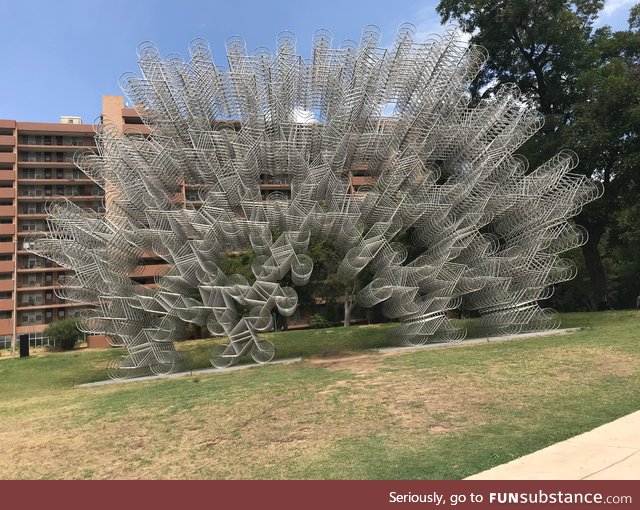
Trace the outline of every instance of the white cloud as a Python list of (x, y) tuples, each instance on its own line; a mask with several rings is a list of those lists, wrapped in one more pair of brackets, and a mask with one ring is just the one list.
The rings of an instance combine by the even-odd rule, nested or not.
[(411, 22), (416, 26), (416, 37), (418, 41), (426, 39), (429, 35), (442, 33), (443, 27), (441, 24), (439, 14), (435, 11), (435, 7), (432, 5), (428, 5), (419, 9), (414, 18)]
[(637, 0), (606, 0), (603, 10), (603, 14), (606, 16), (611, 16), (615, 12), (623, 8), (629, 7), (633, 4), (635, 4)]
[[(441, 35), (446, 28), (457, 26), (451, 22), (446, 25), (442, 25), (440, 16), (435, 9), (435, 2), (430, 5), (420, 8), (414, 17), (413, 23), (416, 27), (416, 41), (424, 41), (429, 35), (436, 34)], [(461, 32), (462, 39), (467, 41), (471, 38), (471, 34), (463, 33)]]

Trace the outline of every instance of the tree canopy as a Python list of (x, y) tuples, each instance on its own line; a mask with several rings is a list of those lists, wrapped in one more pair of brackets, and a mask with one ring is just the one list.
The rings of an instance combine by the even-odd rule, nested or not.
[(43, 334), (51, 339), (55, 345), (60, 345), (62, 349), (68, 350), (73, 348), (82, 338), (82, 334), (78, 329), (76, 320), (71, 319), (66, 319), (54, 322), (47, 326)]
[[(604, 190), (604, 196), (584, 209), (576, 221), (588, 230), (589, 240), (582, 249), (583, 264), (590, 280), (592, 308), (609, 306), (610, 280), (618, 280), (621, 267), (614, 254), (636, 259), (625, 265), (627, 272), (640, 265), (630, 248), (636, 238), (625, 229), (640, 223), (638, 171), (640, 148), (638, 140), (640, 113), (640, 4), (631, 9), (628, 30), (616, 32), (607, 27), (594, 30), (594, 24), (604, 4), (602, 0), (567, 1), (563, 0), (543, 0), (535, 2), (524, 0), (441, 0), (437, 8), (444, 21), (456, 21), (464, 31), (472, 34), (471, 41), (485, 47), (489, 53), (489, 60), (475, 81), (472, 92), (477, 100), (489, 96), (506, 83), (516, 83), (526, 100), (545, 115), (545, 126), (521, 149), (534, 168), (562, 147), (574, 150), (581, 159), (577, 171), (600, 183)], [(629, 297), (639, 292), (637, 272), (623, 293), (624, 299), (617, 293), (615, 305), (634, 306)]]

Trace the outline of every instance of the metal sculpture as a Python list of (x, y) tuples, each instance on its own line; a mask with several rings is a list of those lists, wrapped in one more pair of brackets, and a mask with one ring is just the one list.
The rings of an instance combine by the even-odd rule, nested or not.
[[(565, 150), (530, 173), (526, 159), (513, 153), (543, 124), (541, 115), (524, 104), (516, 88), (508, 87), (471, 107), (468, 87), (487, 57), (483, 48), (467, 44), (455, 29), (419, 42), (411, 25), (401, 26), (390, 49), (381, 49), (378, 29), (366, 27), (359, 44), (348, 40), (335, 49), (328, 31), (316, 32), (309, 61), (299, 56), (291, 33), (279, 34), (275, 55), (263, 48), (249, 55), (241, 38), (227, 40), (228, 70), (214, 64), (208, 43), (200, 39), (191, 42), (189, 62), (175, 55), (163, 58), (151, 42), (139, 46), (140, 76), (126, 75), (121, 86), (152, 133), (150, 137), (127, 137), (107, 120), (97, 130), (98, 154), (78, 156), (76, 165), (105, 190), (105, 216), (57, 201), (49, 206), (50, 235), (32, 242), (32, 250), (75, 272), (61, 280), (57, 293), (64, 299), (96, 305), (83, 321), (86, 333), (106, 333), (115, 344), (125, 346), (129, 354), (109, 367), (112, 378), (178, 370), (185, 359), (174, 347), (187, 322), (207, 327), (212, 335), (227, 336), (229, 343), (215, 348), (211, 361), (215, 367), (227, 367), (249, 352), (258, 363), (273, 359), (274, 346), (257, 335), (272, 327), (272, 310), (290, 316), (298, 306), (296, 290), (278, 283), (288, 274), (294, 287), (308, 283), (314, 263), (306, 253), (311, 242), (330, 240), (343, 258), (336, 270), (346, 283), (368, 268), (374, 277), (358, 296), (361, 306), (382, 304), (385, 315), (400, 322), (399, 335), (410, 344), (461, 340), (465, 335), (446, 315), (457, 307), (478, 312), (485, 326), (497, 332), (510, 333), (550, 327), (556, 322), (554, 313), (537, 305), (555, 284), (575, 277), (575, 266), (558, 254), (586, 242), (586, 231), (567, 221), (602, 190), (583, 176), (570, 173), (577, 163), (575, 155)], [(217, 263), (228, 251), (253, 249), (255, 282), (223, 272)], [(172, 268), (156, 278), (156, 289), (134, 283), (129, 277), (150, 253), (165, 260)], [(185, 185), (198, 188), (201, 206), (185, 200)], [(273, 180), (286, 184), (279, 191), (265, 192)]]

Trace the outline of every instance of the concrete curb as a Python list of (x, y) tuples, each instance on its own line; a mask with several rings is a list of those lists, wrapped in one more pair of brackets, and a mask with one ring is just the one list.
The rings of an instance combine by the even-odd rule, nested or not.
[(379, 352), (386, 352), (402, 350), (407, 351), (456, 347), (463, 347), (469, 345), (473, 345), (500, 342), (537, 337), (543, 337), (568, 334), (581, 330), (583, 328), (563, 328), (565, 329), (551, 330), (518, 334), (492, 337), (476, 338), (454, 342), (447, 342), (437, 343), (415, 346), (393, 347), (388, 347), (376, 349)]
[[(286, 365), (304, 361), (302, 357), (298, 357), (274, 361), (266, 364), (251, 364), (239, 365), (227, 368), (210, 368), (181, 372), (165, 375), (152, 375), (128, 379), (112, 380), (107, 380), (77, 385), (76, 388), (87, 388), (104, 386), (116, 384), (125, 384), (144, 381), (161, 380), (190, 376), (223, 374), (236, 371), (265, 366), (278, 365)], [(376, 352), (408, 352), (420, 350), (456, 347), (462, 347), (468, 345), (472, 345), (505, 341), (524, 338), (539, 337), (565, 334), (581, 330), (581, 328), (567, 328), (563, 329), (504, 336), (480, 338), (458, 341), (460, 342), (447, 342), (430, 344), (418, 346), (412, 346), (386, 347), (372, 350)]]
[(77, 385), (76, 388), (84, 388), (97, 387), (118, 384), (126, 384), (144, 381), (172, 379), (189, 376), (210, 375), (223, 374), (236, 371), (260, 367), (276, 365), (287, 365), (303, 361), (301, 357), (292, 358), (274, 361), (266, 364), (247, 364), (224, 368), (209, 368), (190, 371), (180, 372), (164, 375), (152, 375), (127, 379), (111, 380), (107, 380)]

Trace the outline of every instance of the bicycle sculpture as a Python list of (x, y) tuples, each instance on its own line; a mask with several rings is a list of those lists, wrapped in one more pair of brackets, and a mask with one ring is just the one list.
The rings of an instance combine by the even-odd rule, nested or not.
[[(175, 371), (184, 360), (173, 344), (183, 337), (186, 323), (207, 327), (213, 335), (227, 336), (229, 344), (216, 347), (211, 360), (216, 367), (230, 366), (248, 351), (258, 363), (273, 359), (273, 345), (257, 336), (272, 327), (272, 311), (291, 316), (298, 303), (295, 289), (278, 283), (287, 275), (294, 286), (304, 285), (311, 277), (314, 262), (306, 253), (311, 242), (330, 240), (343, 259), (336, 271), (346, 283), (367, 268), (374, 277), (358, 296), (362, 307), (382, 303), (385, 316), (399, 321), (399, 337), (412, 344), (461, 340), (464, 335), (446, 315), (456, 308), (476, 311), (486, 326), (501, 334), (553, 327), (556, 317), (537, 303), (549, 295), (553, 284), (575, 277), (575, 266), (558, 255), (587, 241), (585, 230), (567, 221), (602, 192), (584, 176), (570, 173), (578, 160), (566, 150), (531, 172), (525, 159), (513, 153), (542, 125), (542, 117), (520, 100), (517, 88), (507, 87), (472, 108), (467, 88), (487, 57), (483, 48), (468, 45), (455, 29), (417, 42), (412, 25), (402, 25), (391, 48), (381, 49), (378, 29), (366, 27), (359, 43), (348, 41), (334, 48), (328, 31), (316, 32), (310, 60), (297, 55), (293, 35), (280, 34), (274, 55), (264, 48), (249, 55), (238, 37), (227, 41), (228, 69), (215, 65), (208, 44), (200, 39), (191, 42), (189, 62), (173, 54), (164, 59), (151, 42), (139, 46), (140, 76), (126, 75), (120, 85), (152, 134), (148, 137), (128, 137), (106, 119), (97, 130), (98, 154), (77, 156), (76, 165), (105, 190), (106, 215), (100, 216), (68, 202), (48, 205), (50, 235), (33, 241), (32, 251), (74, 271), (74, 276), (62, 278), (58, 294), (64, 299), (96, 305), (83, 321), (86, 333), (106, 333), (114, 343), (125, 346), (129, 354), (109, 369), (112, 377)], [(255, 281), (223, 272), (217, 262), (230, 251), (253, 249)], [(172, 268), (157, 278), (155, 289), (134, 283), (129, 277), (150, 253), (165, 260)], [(201, 206), (185, 200), (184, 186), (198, 187)], [(287, 183), (269, 194), (267, 182)]]

